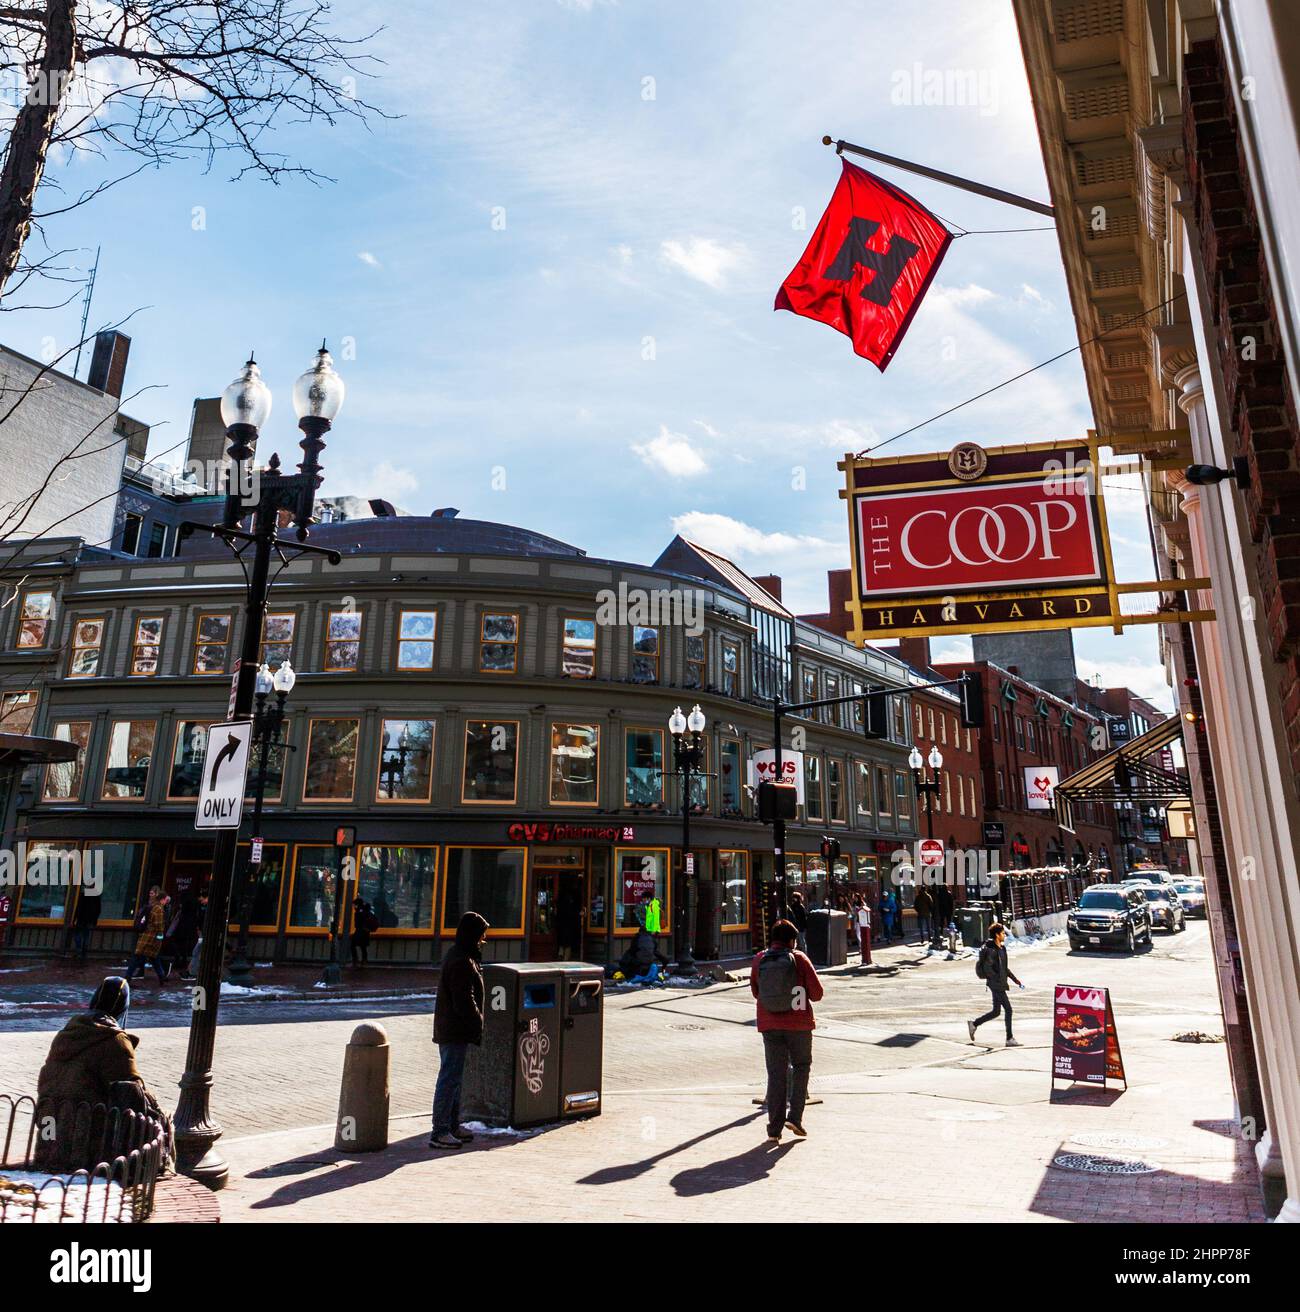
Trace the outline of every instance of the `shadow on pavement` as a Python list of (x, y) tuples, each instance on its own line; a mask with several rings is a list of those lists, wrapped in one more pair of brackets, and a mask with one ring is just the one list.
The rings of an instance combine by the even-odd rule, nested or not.
[(794, 1146), (795, 1141), (789, 1140), (776, 1146), (760, 1144), (732, 1157), (700, 1167), (683, 1170), (671, 1179), (671, 1186), (679, 1196), (688, 1197), (710, 1194), (741, 1187), (763, 1180)]
[(1086, 1086), (1075, 1085), (1061, 1089), (1053, 1086), (1049, 1099), (1050, 1104), (1066, 1103), (1079, 1106), (1109, 1107), (1124, 1094), (1127, 1090), (1111, 1088), (1099, 1089)]
[(739, 1118), (724, 1125), (716, 1127), (702, 1134), (640, 1161), (604, 1168), (578, 1180), (577, 1184), (600, 1185), (615, 1184), (632, 1180), (646, 1173), (659, 1163), (715, 1136), (751, 1123), (764, 1114), (760, 1111)]

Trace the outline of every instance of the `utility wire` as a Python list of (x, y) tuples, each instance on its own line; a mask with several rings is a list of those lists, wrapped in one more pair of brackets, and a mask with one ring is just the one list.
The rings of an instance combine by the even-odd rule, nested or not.
[(887, 445), (959, 410), (1097, 341), (1185, 298), (1187, 293), (1183, 292), (1158, 304), (1143, 310), (1121, 323), (1073, 346), (934, 415), (858, 453), (855, 458), (863, 459)]

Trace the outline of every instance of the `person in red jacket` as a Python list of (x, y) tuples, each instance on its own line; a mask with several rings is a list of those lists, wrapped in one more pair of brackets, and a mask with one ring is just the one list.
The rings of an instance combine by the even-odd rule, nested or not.
[(812, 1003), (822, 1000), (824, 989), (810, 959), (797, 949), (798, 931), (792, 922), (780, 919), (772, 928), (770, 949), (756, 955), (751, 968), (751, 990), (756, 1000), (758, 1032), (763, 1036), (767, 1079), (768, 1143), (779, 1143), (784, 1125), (799, 1139), (807, 1136), (802, 1123), (812, 1059), (812, 1033), (816, 1026)]

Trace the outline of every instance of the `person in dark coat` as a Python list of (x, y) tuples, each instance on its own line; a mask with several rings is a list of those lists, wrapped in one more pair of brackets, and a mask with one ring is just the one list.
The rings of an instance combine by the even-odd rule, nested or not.
[(139, 932), (134, 950), (127, 970), (126, 979), (131, 981), (138, 973), (143, 976), (146, 965), (153, 966), (160, 987), (166, 978), (160, 956), (167, 926), (167, 897), (158, 885), (149, 890), (147, 905), (136, 920), (135, 927)]
[(90, 936), (96, 926), (101, 913), (102, 895), (90, 895), (83, 891), (78, 900), (73, 922), (72, 943), (73, 951), (78, 960), (83, 962), (87, 959)]
[(806, 933), (808, 921), (808, 913), (801, 893), (797, 891), (791, 891), (788, 898), (788, 921), (795, 926), (797, 933), (797, 945), (800, 952), (807, 953), (807, 946)]
[(192, 889), (184, 894), (172, 916), (165, 934), (164, 947), (169, 973), (173, 968), (183, 980), (192, 978), (189, 969), (189, 961), (199, 937), (199, 904), (196, 891)]
[(480, 1045), (483, 1036), (485, 991), (481, 962), (481, 950), (489, 925), (485, 918), (474, 912), (465, 912), (457, 927), (454, 945), (443, 960), (435, 1001), (434, 1040), (439, 1046), (439, 1069), (433, 1104), (433, 1121), (429, 1147), (453, 1151), (474, 1138), (473, 1134), (459, 1126), (460, 1102), (465, 1063), (469, 1044)]
[(574, 960), (581, 948), (582, 936), (582, 901), (577, 889), (566, 888), (558, 895), (555, 923), (558, 959), (565, 961)]
[(952, 923), (955, 907), (955, 899), (951, 888), (946, 884), (940, 884), (935, 887), (934, 894), (934, 912), (940, 932), (946, 931), (948, 925)]
[(37, 1168), (62, 1172), (92, 1168), (111, 1146), (104, 1133), (109, 1113), (77, 1111), (83, 1105), (153, 1115), (166, 1126), (170, 1157), (170, 1123), (136, 1066), (135, 1054), (140, 1038), (124, 1030), (130, 999), (129, 983), (121, 976), (108, 976), (99, 984), (86, 1011), (73, 1016), (55, 1036), (39, 1074), (37, 1085), (37, 1123), (54, 1125), (54, 1135), (38, 1134), (34, 1158)]
[(1023, 988), (1023, 983), (1010, 971), (1005, 943), (1006, 929), (1001, 923), (995, 923), (990, 926), (990, 935), (980, 950), (977, 967), (977, 973), (990, 991), (993, 1005), (989, 1012), (967, 1022), (970, 1041), (974, 1044), (976, 1031), (979, 1026), (1003, 1013), (1005, 1018), (1006, 1047), (1022, 1046), (1014, 1037), (1012, 1027), (1012, 1010), (1008, 995), (1010, 981)]
[(916, 889), (913, 904), (913, 909), (917, 919), (917, 927), (920, 934), (923, 939), (929, 936), (931, 925), (931, 917), (934, 907), (934, 899), (928, 888), (922, 885)]
[(350, 948), (353, 965), (368, 964), (368, 948), (373, 932), (380, 927), (380, 918), (371, 904), (358, 895), (353, 901), (353, 924), (350, 942)]

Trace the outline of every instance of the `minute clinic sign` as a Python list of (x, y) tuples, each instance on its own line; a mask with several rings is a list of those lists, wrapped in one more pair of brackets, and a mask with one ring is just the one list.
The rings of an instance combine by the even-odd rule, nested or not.
[(1094, 471), (1098, 470), (1096, 444), (1075, 442), (982, 449), (968, 442), (948, 453), (874, 460), (847, 456), (838, 467), (845, 472), (854, 563), (852, 610), (857, 623), (851, 637), (858, 642), (901, 635), (1011, 631), (1028, 628), (1085, 627), (1112, 623), (1118, 613), (1103, 504)]

